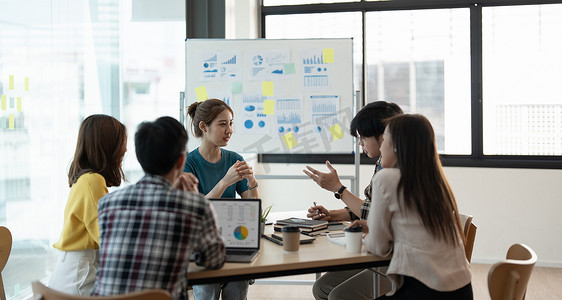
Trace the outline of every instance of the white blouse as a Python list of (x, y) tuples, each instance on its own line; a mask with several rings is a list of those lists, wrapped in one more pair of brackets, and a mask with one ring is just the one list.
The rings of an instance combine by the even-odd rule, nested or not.
[[(387, 273), (397, 289), (403, 284), (403, 275), (415, 278), (434, 290), (441, 291), (454, 291), (470, 283), (471, 279), (470, 265), (466, 258), (461, 236), (456, 246), (434, 238), (430, 232), (426, 230), (420, 217), (415, 212), (401, 210), (399, 206), (399, 200), (405, 208), (402, 192), (398, 193), (397, 188), (400, 177), (399, 169), (389, 168), (378, 171), (372, 182), (373, 191), (371, 209), (367, 222), (369, 230), (363, 241), (368, 251), (376, 255), (385, 256), (392, 254), (392, 258)], [(392, 291), (387, 295), (392, 295), (396, 291)]]

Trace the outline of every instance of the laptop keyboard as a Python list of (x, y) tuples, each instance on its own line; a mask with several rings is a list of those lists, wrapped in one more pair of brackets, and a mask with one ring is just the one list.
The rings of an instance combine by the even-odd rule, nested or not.
[(256, 251), (254, 250), (226, 250), (226, 254), (229, 255), (250, 255), (254, 253)]

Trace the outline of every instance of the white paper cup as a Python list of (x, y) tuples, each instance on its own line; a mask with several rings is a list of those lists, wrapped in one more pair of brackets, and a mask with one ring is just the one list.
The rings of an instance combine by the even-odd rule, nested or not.
[(357, 231), (353, 229), (349, 231), (349, 227), (344, 230), (345, 234), (346, 246), (347, 253), (359, 253), (361, 252), (362, 244), (362, 237), (363, 233), (361, 228), (361, 231)]

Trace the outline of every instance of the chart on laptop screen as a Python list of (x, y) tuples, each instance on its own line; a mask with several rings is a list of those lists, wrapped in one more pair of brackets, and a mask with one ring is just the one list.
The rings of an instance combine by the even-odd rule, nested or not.
[(259, 202), (255, 201), (233, 200), (234, 201), (222, 200), (212, 201), (216, 212), (219, 225), (221, 228), (223, 238), (227, 247), (252, 248), (258, 247), (259, 239)]

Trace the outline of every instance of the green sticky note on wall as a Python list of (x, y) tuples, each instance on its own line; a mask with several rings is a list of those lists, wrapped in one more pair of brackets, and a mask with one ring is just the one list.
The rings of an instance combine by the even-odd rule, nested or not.
[(288, 75), (289, 74), (294, 74), (296, 72), (295, 65), (294, 63), (287, 63), (289, 64), (284, 64), (284, 74)]
[(232, 82), (231, 88), (231, 92), (234, 94), (238, 94), (242, 92), (242, 87), (243, 87), (241, 82)]

